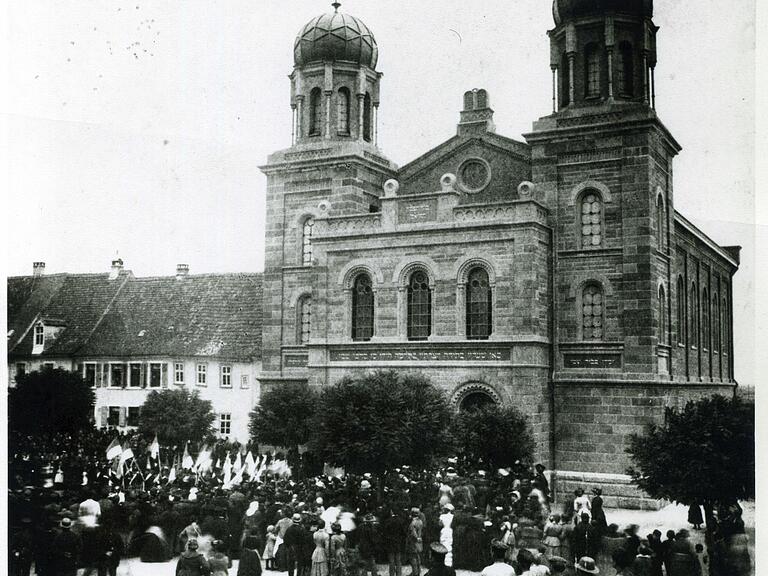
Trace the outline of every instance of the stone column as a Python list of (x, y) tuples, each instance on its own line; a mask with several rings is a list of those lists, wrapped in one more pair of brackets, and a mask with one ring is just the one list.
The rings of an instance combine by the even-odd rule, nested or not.
[(303, 134), (303, 106), (304, 96), (302, 95), (297, 96), (296, 113), (296, 139), (297, 141), (302, 138)]
[(570, 51), (567, 55), (568, 60), (569, 86), (569, 104), (574, 104), (575, 100), (575, 87), (574, 82), (575, 78), (574, 73), (575, 53)]
[(357, 140), (362, 142), (364, 133), (364, 100), (365, 94), (357, 94), (358, 107), (358, 111), (357, 134)]

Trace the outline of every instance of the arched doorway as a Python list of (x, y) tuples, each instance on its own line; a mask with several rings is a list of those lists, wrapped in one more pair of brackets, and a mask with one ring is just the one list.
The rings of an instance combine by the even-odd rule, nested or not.
[(455, 408), (460, 411), (467, 411), (482, 408), (489, 406), (502, 404), (502, 400), (494, 388), (487, 384), (479, 382), (470, 382), (462, 385), (456, 390), (452, 396), (452, 403)]
[(462, 398), (459, 404), (459, 411), (467, 411), (485, 408), (496, 404), (495, 400), (488, 394), (484, 391), (473, 391)]

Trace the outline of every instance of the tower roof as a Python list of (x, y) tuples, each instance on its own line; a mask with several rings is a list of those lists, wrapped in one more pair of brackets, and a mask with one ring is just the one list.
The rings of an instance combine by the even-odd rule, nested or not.
[(553, 14), (555, 22), (558, 26), (567, 20), (578, 17), (611, 12), (648, 17), (653, 17), (653, 0), (553, 0)]
[(294, 46), (294, 61), (296, 66), (302, 66), (313, 62), (332, 61), (349, 61), (375, 69), (378, 58), (378, 49), (374, 36), (367, 26), (360, 20), (348, 14), (338, 12), (339, 3), (334, 3), (335, 12), (321, 15), (314, 18), (303, 27), (296, 38)]

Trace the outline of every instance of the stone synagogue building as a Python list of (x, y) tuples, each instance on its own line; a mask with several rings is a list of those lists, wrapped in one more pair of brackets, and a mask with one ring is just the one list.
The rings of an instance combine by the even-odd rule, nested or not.
[(681, 147), (656, 115), (654, 77), (657, 55), (652, 0), (554, 0), (554, 28), (549, 31), (553, 93), (553, 113), (537, 120), (523, 142), (495, 133), (489, 94), (481, 88), (466, 91), (455, 136), (399, 168), (376, 146), (381, 76), (377, 68), (378, 46), (368, 26), (340, 10), (311, 19), (296, 37), (290, 103), (293, 114), (293, 145), (271, 155), (262, 169), (268, 180), (261, 389), (297, 380), (320, 386), (379, 367), (422, 373), (444, 389), (458, 409), (489, 402), (516, 405), (528, 415), (536, 436), (536, 457), (554, 472), (559, 490), (570, 490), (576, 483), (603, 484), (609, 504), (627, 504), (634, 495), (626, 478), (625, 436), (663, 418), (664, 408), (712, 393), (733, 393), (732, 278), (739, 265), (739, 247), (720, 247), (676, 210), (672, 164)]

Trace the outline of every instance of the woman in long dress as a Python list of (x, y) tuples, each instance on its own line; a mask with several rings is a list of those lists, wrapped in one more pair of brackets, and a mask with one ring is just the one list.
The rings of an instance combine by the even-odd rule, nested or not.
[(237, 576), (261, 576), (262, 572), (261, 558), (258, 550), (261, 546), (261, 540), (259, 537), (257, 527), (251, 527), (245, 534), (241, 543), (241, 554), (237, 572)]
[(347, 561), (346, 536), (342, 533), (340, 524), (335, 522), (332, 526), (332, 534), (330, 538), (331, 562), (331, 576), (346, 576), (347, 570)]
[(441, 527), (439, 541), (448, 551), (445, 557), (445, 565), (448, 567), (452, 567), (453, 563), (453, 557), (452, 553), (453, 545), (453, 530), (452, 525), (454, 516), (453, 513), (454, 507), (452, 504), (448, 503), (443, 506), (443, 514), (441, 514), (439, 519)]
[(543, 543), (547, 549), (547, 557), (561, 556), (561, 539), (563, 535), (563, 527), (560, 523), (560, 518), (559, 514), (552, 514), (549, 517), (544, 527), (544, 536)]
[(329, 576), (328, 550), (330, 541), (328, 533), (322, 527), (313, 533), (313, 539), (315, 546), (312, 556), (312, 560), (310, 576)]

